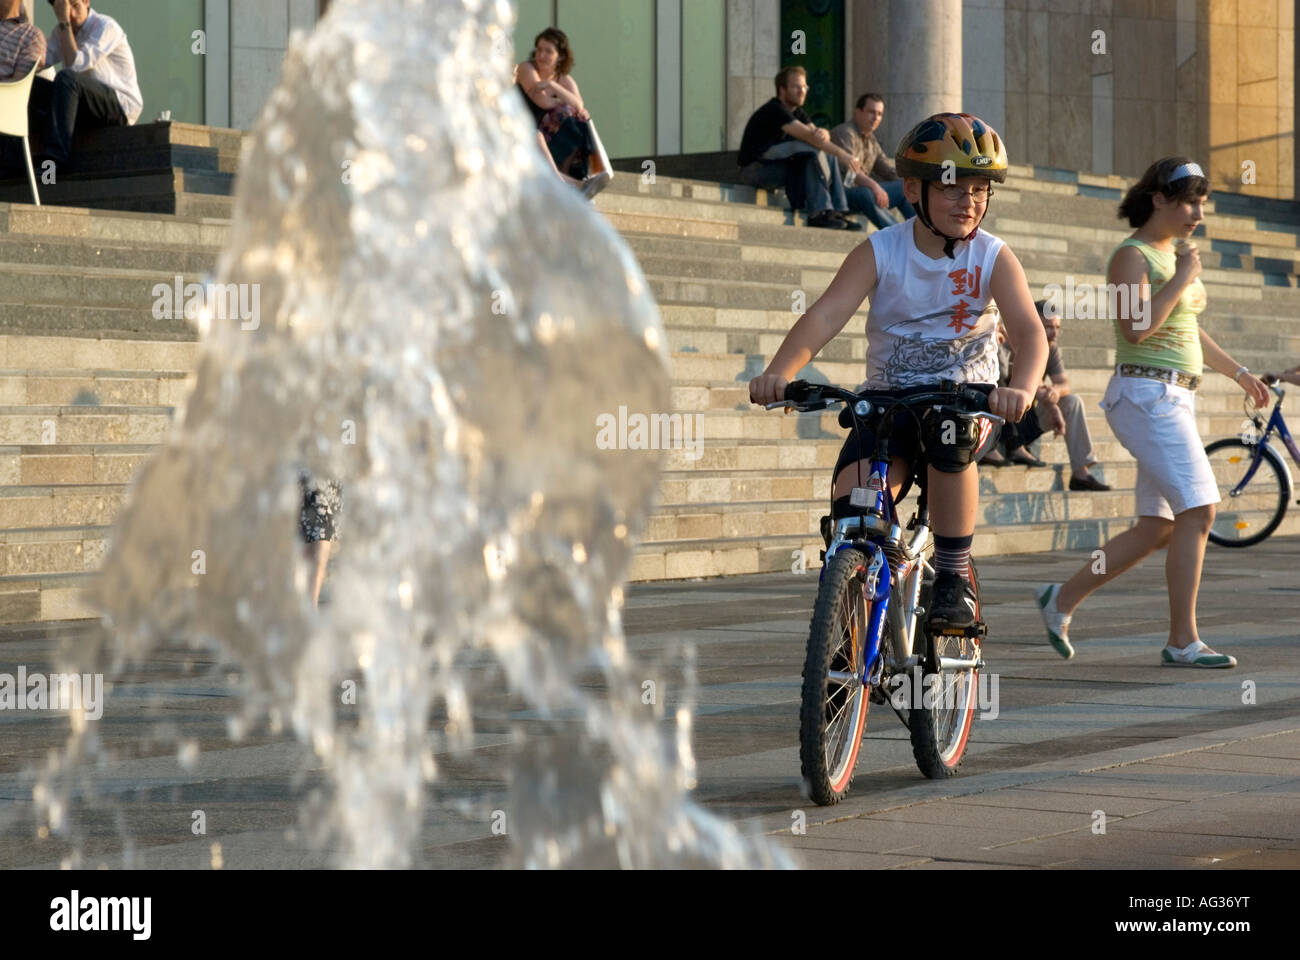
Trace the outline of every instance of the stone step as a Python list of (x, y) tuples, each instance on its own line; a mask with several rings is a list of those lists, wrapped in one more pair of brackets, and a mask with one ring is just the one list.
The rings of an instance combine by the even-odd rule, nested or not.
[(791, 559), (794, 551), (800, 551), (803, 558), (803, 575), (815, 575), (820, 564), (818, 552), (824, 545), (818, 533), (797, 535), (748, 538), (742, 541), (716, 540), (667, 541), (639, 547), (634, 556), (629, 577), (633, 581), (643, 581), (724, 576), (765, 572), (790, 571), (797, 563)]
[[(712, 410), (693, 414), (697, 419), (700, 435), (692, 434), (692, 439), (706, 450), (735, 441), (776, 441), (796, 444), (829, 440), (842, 444), (847, 433), (837, 425), (838, 411), (827, 411), (816, 414), (787, 415), (777, 411), (768, 411), (753, 407), (747, 412)], [(1197, 426), (1202, 436), (1208, 439), (1239, 434), (1245, 426), (1242, 411), (1209, 412), (1198, 409), (1196, 415)], [(1103, 414), (1098, 410), (1095, 416), (1089, 416), (1089, 431), (1096, 445), (1113, 439)]]
[(61, 575), (21, 575), (0, 577), (0, 623), (28, 623), (38, 621), (55, 621), (94, 618), (100, 614), (85, 601), (84, 592), (94, 579), (94, 573), (79, 572)]
[[(817, 576), (823, 544), (818, 534), (752, 537), (737, 541), (724, 539), (667, 541), (640, 546), (633, 560), (630, 579), (636, 581), (714, 577), (753, 573), (788, 573), (792, 576)], [(976, 531), (972, 554), (976, 558), (1002, 555), (1097, 549), (1109, 539), (1133, 527), (1132, 513), (1110, 517), (1073, 518), (1046, 523), (1017, 525)], [(1300, 509), (1289, 511), (1276, 535), (1300, 534)], [(1027, 582), (1025, 592), (1027, 602), (1036, 584)]]
[(180, 373), (129, 371), (32, 371), (0, 369), (0, 404), (11, 406), (35, 405), (42, 406), (87, 405), (174, 407), (183, 401), (192, 387), (192, 378)]
[(121, 245), (59, 237), (18, 237), (0, 234), (0, 263), (10, 265), (25, 264), (42, 265), (59, 268), (94, 269), (108, 268), (154, 272), (173, 277), (177, 274), (200, 277), (214, 271), (220, 249), (194, 246), (149, 246), (141, 244)]
[[(659, 509), (668, 510), (677, 506), (713, 503), (781, 502), (799, 500), (809, 500), (829, 504), (832, 479), (830, 471), (811, 469), (756, 471), (665, 471), (659, 487)], [(980, 468), (980, 497), (993, 497), (1008, 494), (1067, 492), (1070, 473), (1063, 440), (1048, 439), (1044, 441), (1043, 457), (1050, 462), (1048, 468), (1030, 468), (1018, 466), (995, 468), (984, 466)], [(1136, 479), (1136, 463), (1129, 460), (1121, 463), (1102, 463), (1096, 472), (1116, 490), (1132, 492)]]
[(48, 444), (0, 446), (0, 482), (12, 486), (42, 486), (128, 483), (142, 464), (157, 449), (154, 443), (130, 444), (80, 444), (58, 443)]
[(16, 485), (0, 487), (0, 532), (36, 531), (47, 528), (110, 527), (126, 499), (127, 484), (103, 484)]
[(647, 235), (684, 237), (712, 241), (737, 241), (740, 227), (734, 221), (699, 218), (684, 218), (659, 214), (626, 214), (608, 210), (604, 215), (614, 228), (621, 233), (631, 232)]
[(753, 204), (731, 203), (700, 199), (671, 197), (604, 191), (595, 200), (595, 208), (603, 214), (613, 213), (639, 215), (653, 215), (759, 224), (778, 225), (794, 222), (793, 211), (776, 208), (761, 207)]
[(0, 300), (0, 334), (14, 334), (29, 335), (37, 331), (47, 336), (75, 338), (123, 338), (145, 340), (196, 341), (198, 336), (196, 328), (185, 319), (154, 319), (148, 309), (117, 307), (93, 307), (70, 304), (36, 304)]
[[(0, 301), (38, 305), (64, 304), (93, 305), (97, 307), (131, 307), (152, 312), (156, 297), (153, 291), (158, 284), (167, 285), (169, 295), (177, 275), (155, 270), (149, 270), (80, 266), (72, 271), (61, 265), (0, 263)], [(198, 283), (203, 279), (200, 275), (183, 276), (183, 283)]]
[(131, 372), (155, 373), (159, 375), (187, 375), (194, 369), (197, 359), (198, 344), (193, 342), (154, 341), (135, 339), (16, 335), (0, 334), (0, 369), (51, 372), (62, 374), (72, 371), (78, 373), (110, 371), (120, 374)]
[(160, 245), (187, 247), (219, 248), (226, 243), (230, 225), (228, 220), (194, 216), (159, 216), (137, 212), (64, 207), (36, 207), (24, 204), (0, 203), (0, 233), (15, 237), (56, 238), (75, 238), (85, 242)]
[(33, 406), (0, 406), (0, 445), (95, 444), (147, 444), (160, 442), (170, 427), (172, 416), (170, 409), (157, 407)]
[[(672, 409), (678, 411), (702, 412), (712, 410), (746, 411), (759, 409), (749, 402), (747, 384), (726, 381), (706, 382), (687, 382), (675, 381), (671, 389)], [(1243, 391), (1226, 378), (1214, 374), (1207, 377), (1197, 394), (1196, 407), (1200, 413), (1226, 413), (1235, 414), (1242, 411)], [(1102, 416), (1098, 406), (1111, 376), (1111, 371), (1073, 371), (1069, 372), (1072, 392), (1079, 396), (1090, 416)]]
[(107, 546), (110, 527), (101, 525), (84, 525), (29, 531), (0, 531), (0, 585), (5, 585), (8, 578), (18, 576), (36, 577), (93, 572), (101, 565)]

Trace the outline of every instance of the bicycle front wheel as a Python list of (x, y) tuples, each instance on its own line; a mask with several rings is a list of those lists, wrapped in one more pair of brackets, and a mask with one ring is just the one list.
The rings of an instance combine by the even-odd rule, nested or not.
[(848, 549), (837, 552), (831, 560), (820, 585), (810, 629), (801, 693), (800, 734), (801, 772), (811, 798), (821, 806), (836, 804), (848, 794), (855, 769), (869, 705), (868, 691), (863, 684), (870, 606), (864, 594), (868, 561), (864, 552)]
[(1263, 448), (1258, 468), (1245, 486), (1234, 495), (1233, 491), (1242, 481), (1254, 463), (1258, 445), (1247, 444), (1239, 438), (1225, 438), (1206, 446), (1206, 453), (1218, 485), (1221, 498), (1208, 539), (1217, 545), (1229, 547), (1247, 547), (1261, 542), (1273, 533), (1282, 522), (1289, 503), (1289, 492), (1284, 465), (1277, 453), (1267, 446)]
[[(926, 628), (926, 655), (920, 675), (919, 691), (913, 686), (908, 720), (914, 758), (922, 773), (930, 779), (945, 779), (955, 773), (965, 754), (977, 704), (978, 669), (953, 666), (954, 662), (979, 662), (980, 646), (978, 639), (963, 634), (934, 632)], [(978, 580), (973, 579), (977, 599), (979, 595)], [(977, 622), (981, 618), (977, 600)], [(971, 576), (976, 576), (972, 563)], [(916, 678), (918, 671), (913, 671), (912, 678)]]

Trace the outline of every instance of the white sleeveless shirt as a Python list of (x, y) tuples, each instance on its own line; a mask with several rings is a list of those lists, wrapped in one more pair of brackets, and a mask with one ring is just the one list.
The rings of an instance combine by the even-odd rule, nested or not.
[(959, 242), (954, 249), (954, 258), (932, 259), (918, 250), (913, 237), (913, 218), (870, 235), (879, 279), (870, 299), (867, 327), (867, 379), (861, 389), (894, 389), (949, 380), (965, 383), (997, 384), (998, 360), (996, 336), (997, 308), (991, 301), (990, 286), (994, 263), (1005, 242), (981, 229), (970, 242)]

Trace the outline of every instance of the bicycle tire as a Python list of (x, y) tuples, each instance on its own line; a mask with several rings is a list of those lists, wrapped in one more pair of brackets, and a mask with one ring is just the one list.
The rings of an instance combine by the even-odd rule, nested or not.
[[(1271, 535), (1282, 523), (1290, 502), (1290, 490), (1286, 480), (1285, 466), (1279, 455), (1271, 447), (1265, 446), (1262, 452), (1262, 460), (1260, 468), (1250, 482), (1249, 487), (1262, 490), (1269, 482), (1259, 474), (1266, 463), (1272, 472), (1273, 480), (1278, 490), (1278, 501), (1269, 521), (1256, 532), (1247, 537), (1225, 537), (1222, 531), (1231, 513), (1222, 508), (1232, 501), (1225, 493), (1228, 488), (1221, 484), (1220, 492), (1223, 497), (1209, 533), (1209, 541), (1217, 545), (1232, 548), (1243, 548), (1258, 544)], [(1205, 450), (1213, 469), (1215, 465), (1213, 455), (1221, 450), (1238, 448), (1249, 451), (1249, 459), (1253, 459), (1257, 446), (1245, 442), (1238, 437), (1220, 439), (1206, 446)], [(1234, 528), (1242, 520), (1233, 521)], [(1229, 485), (1236, 482), (1229, 478)]]
[[(910, 690), (908, 723), (914, 758), (920, 771), (929, 779), (946, 779), (954, 774), (964, 758), (973, 722), (979, 670), (943, 672), (939, 667), (939, 658), (944, 656), (966, 659), (979, 656), (980, 644), (976, 638), (933, 632), (927, 627), (924, 631), (926, 650), (921, 676), (922, 691)], [(972, 562), (971, 570), (977, 601), (976, 621), (981, 620), (978, 581)], [(939, 689), (934, 693), (935, 705), (927, 707), (925, 698), (933, 686)]]
[[(868, 688), (860, 682), (844, 683), (833, 689), (832, 669), (861, 677), (871, 604), (862, 597), (868, 562), (864, 552), (845, 548), (834, 555), (820, 585), (812, 617), (801, 688), (800, 729), (801, 773), (811, 800), (823, 806), (838, 804), (850, 792), (869, 706)], [(835, 716), (844, 718), (839, 727), (834, 727)], [(846, 639), (851, 652), (844, 654)]]

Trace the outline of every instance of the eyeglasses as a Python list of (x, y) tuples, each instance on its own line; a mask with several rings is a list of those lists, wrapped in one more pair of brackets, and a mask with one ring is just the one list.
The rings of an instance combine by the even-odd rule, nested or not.
[(990, 185), (978, 186), (968, 190), (955, 185), (935, 185), (948, 201), (957, 202), (967, 196), (971, 197), (975, 203), (981, 203), (986, 201), (994, 194)]

